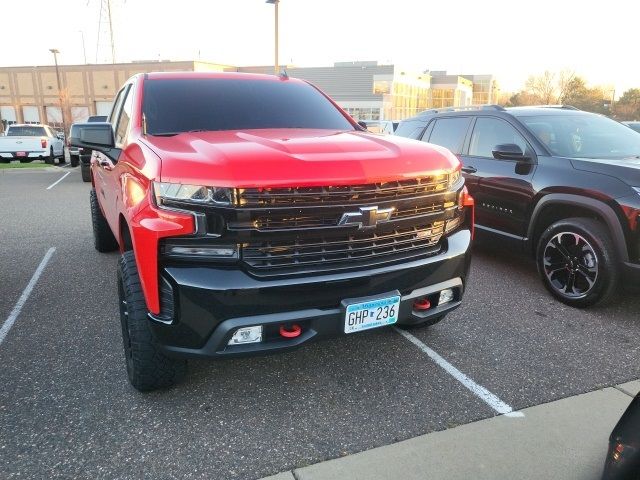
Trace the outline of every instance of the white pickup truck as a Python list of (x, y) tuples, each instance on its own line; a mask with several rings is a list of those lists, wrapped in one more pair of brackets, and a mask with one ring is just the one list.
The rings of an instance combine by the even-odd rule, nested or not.
[(64, 143), (52, 128), (46, 125), (34, 124), (14, 124), (9, 126), (3, 136), (0, 136), (0, 162), (4, 163), (8, 163), (13, 160), (18, 160), (21, 162), (30, 162), (36, 159), (43, 159), (46, 163), (53, 164), (57, 157), (60, 163), (65, 163)]

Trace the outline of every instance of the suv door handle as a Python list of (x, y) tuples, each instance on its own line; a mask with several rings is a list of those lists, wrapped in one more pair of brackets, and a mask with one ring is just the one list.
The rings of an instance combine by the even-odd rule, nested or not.
[(100, 160), (99, 163), (99, 165), (108, 171), (112, 170), (113, 168), (112, 163), (107, 160)]
[(467, 173), (476, 173), (477, 171), (477, 169), (475, 167), (471, 166), (461, 167), (462, 172)]

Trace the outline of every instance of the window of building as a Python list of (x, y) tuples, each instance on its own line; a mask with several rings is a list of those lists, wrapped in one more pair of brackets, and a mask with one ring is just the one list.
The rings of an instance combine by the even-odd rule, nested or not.
[(471, 139), (469, 150), (469, 155), (488, 158), (493, 158), (493, 151), (496, 145), (503, 144), (515, 144), (519, 146), (523, 152), (527, 152), (527, 143), (520, 133), (512, 126), (506, 122), (500, 119), (489, 117), (479, 117), (476, 122)]
[(444, 147), (457, 154), (461, 152), (464, 141), (471, 118), (467, 117), (458, 117), (456, 118), (445, 118), (437, 119), (429, 138), (429, 142)]

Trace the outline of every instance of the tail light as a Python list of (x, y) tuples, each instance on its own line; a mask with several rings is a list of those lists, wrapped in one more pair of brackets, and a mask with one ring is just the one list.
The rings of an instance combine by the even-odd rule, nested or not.
[(41, 137), (41, 148), (45, 149), (47, 146), (47, 139), (43, 137), (42, 139)]

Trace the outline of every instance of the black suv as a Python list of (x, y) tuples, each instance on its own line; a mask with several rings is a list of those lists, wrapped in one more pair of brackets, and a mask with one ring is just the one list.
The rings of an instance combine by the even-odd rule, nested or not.
[(467, 187), (476, 201), (476, 231), (479, 237), (502, 238), (517, 248), (534, 254), (541, 277), (548, 290), (557, 298), (571, 306), (584, 307), (611, 299), (624, 280), (638, 284), (640, 277), (640, 135), (618, 122), (567, 106), (525, 107), (503, 108), (498, 105), (430, 110), (401, 122), (395, 134), (447, 147), (461, 159)]

